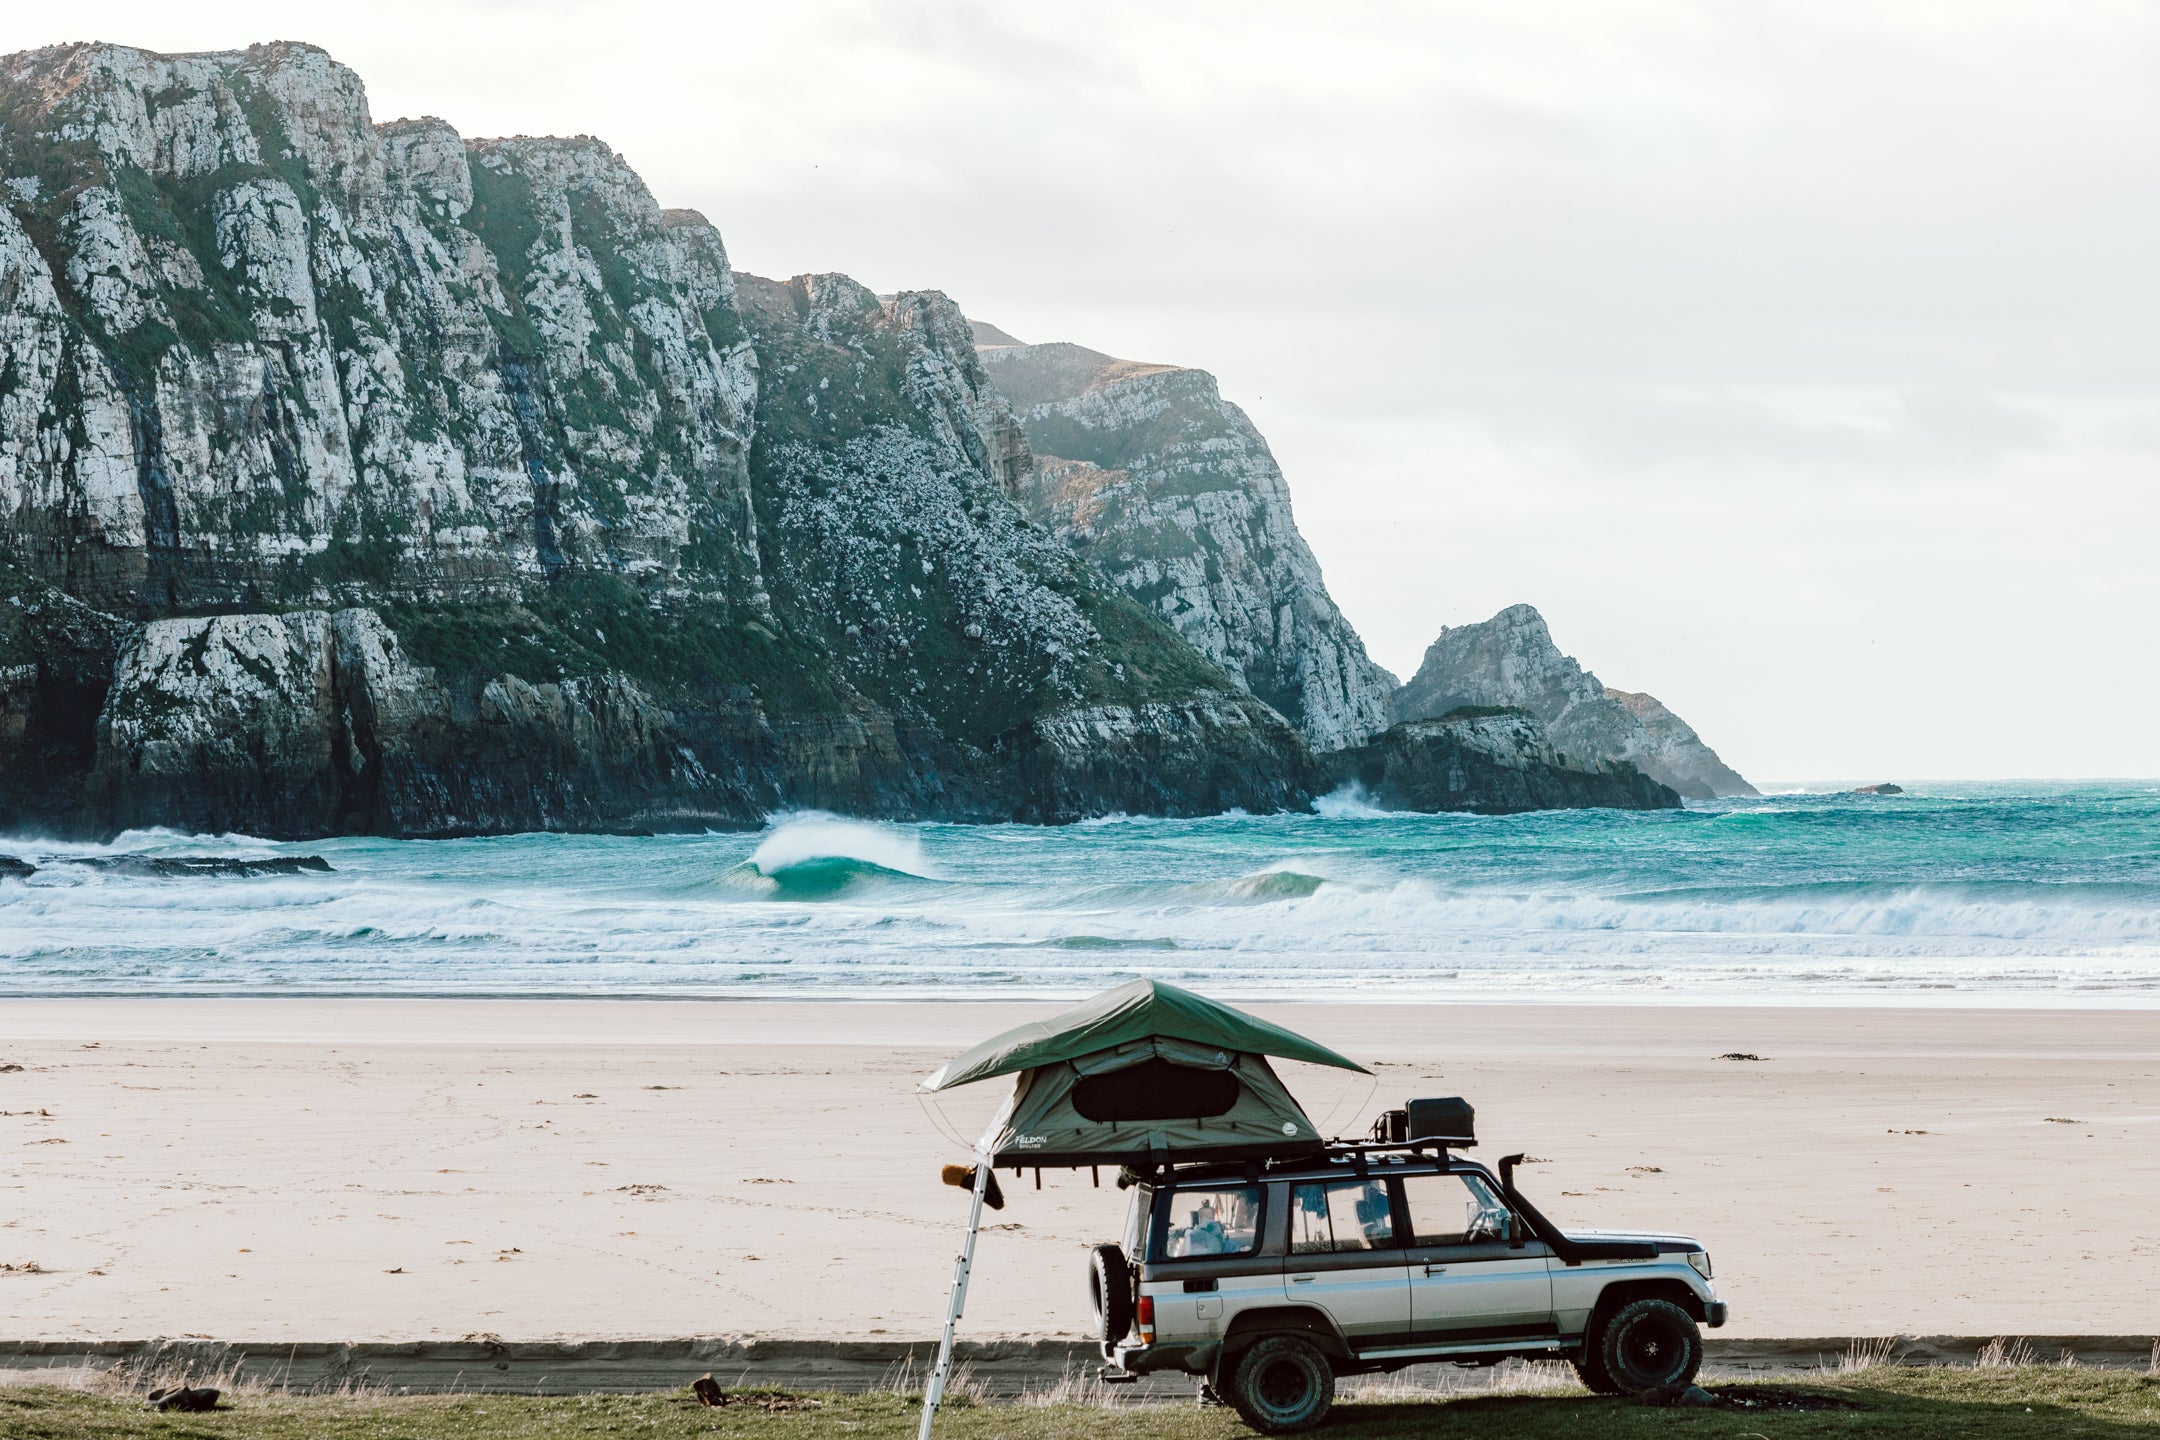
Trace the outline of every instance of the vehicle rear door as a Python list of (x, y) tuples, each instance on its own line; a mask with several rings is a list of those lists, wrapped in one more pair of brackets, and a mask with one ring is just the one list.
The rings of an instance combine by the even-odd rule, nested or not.
[[(1283, 1255), (1279, 1244), (1266, 1244), (1267, 1233), (1280, 1234), (1280, 1224), (1267, 1218), (1269, 1203), (1280, 1204), (1281, 1188), (1231, 1182), (1187, 1187), (1163, 1195), (1145, 1291), (1154, 1297), (1157, 1335), (1166, 1343), (1219, 1338), (1229, 1320), (1247, 1307), (1278, 1304), (1283, 1284)], [(1276, 1201), (1263, 1203), (1270, 1188)]]
[(1420, 1343), (1496, 1341), (1556, 1335), (1548, 1247), (1536, 1240), (1516, 1248), (1508, 1242), (1509, 1208), (1480, 1176), (1460, 1171), (1408, 1175), (1397, 1179), (1406, 1212), (1403, 1222), (1413, 1332)]
[(1289, 1254), (1282, 1287), (1288, 1300), (1323, 1308), (1355, 1350), (1363, 1350), (1407, 1343), (1410, 1331), (1410, 1276), (1387, 1182), (1380, 1177), (1339, 1179), (1290, 1185)]

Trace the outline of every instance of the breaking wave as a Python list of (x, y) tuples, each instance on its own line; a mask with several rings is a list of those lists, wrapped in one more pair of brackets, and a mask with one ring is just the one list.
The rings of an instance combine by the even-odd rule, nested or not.
[(1328, 882), (1322, 877), (1289, 870), (1271, 870), (1236, 878), (1223, 887), (1231, 898), (1252, 903), (1268, 903), (1278, 901), (1304, 899), (1315, 894)]
[(1314, 799), (1314, 811), (1324, 819), (1385, 819), (1400, 813), (1387, 811), (1374, 803), (1363, 785), (1352, 780), (1329, 794)]
[(801, 815), (785, 820), (770, 831), (747, 860), (732, 874), (777, 899), (821, 899), (879, 882), (929, 881), (935, 878), (922, 854), (920, 839), (914, 832), (823, 815)]
[[(635, 837), (536, 835), (422, 843), (346, 838), (298, 845), (142, 831), (101, 847), (0, 840), (0, 852), (37, 868), (0, 882), (0, 995), (134, 993), (961, 995), (1070, 994), (1145, 973), (1231, 995), (1366, 998), (1962, 999), (1982, 1003), (2160, 1003), (2160, 795), (2147, 787), (1974, 788), (1882, 806), (1815, 794), (1659, 813), (1573, 812), (1498, 818), (1387, 814), (1343, 800), (1323, 814), (1130, 820), (1075, 827), (889, 825), (804, 813), (752, 834)], [(236, 883), (153, 860), (284, 857), (276, 872)]]

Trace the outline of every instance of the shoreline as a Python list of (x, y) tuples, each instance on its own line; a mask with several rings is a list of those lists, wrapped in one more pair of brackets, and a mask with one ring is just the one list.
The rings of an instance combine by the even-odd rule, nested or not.
[[(468, 1335), (636, 1343), (693, 1335), (885, 1345), (936, 1333), (963, 1207), (936, 1172), (958, 1149), (937, 1127), (972, 1136), (1005, 1096), (987, 1083), (921, 1107), (914, 1085), (952, 1053), (1053, 1007), (1023, 1003), (187, 999), (111, 998), (0, 1005), (0, 1114), (0, 1280), (14, 1341), (78, 1342), (162, 1335), (340, 1335), (356, 1343), (446, 1344)], [(1523, 1186), (1570, 1227), (1686, 1231), (1707, 1241), (1734, 1318), (1719, 1344), (1784, 1336), (2138, 1334), (2153, 1323), (2144, 1275), (2160, 1252), (2160, 1227), (2141, 1198), (2160, 1193), (2160, 1018), (2140, 1009), (1304, 1005), (1253, 1008), (1373, 1067), (1374, 1078), (1284, 1065), (1282, 1075), (1323, 1130), (1342, 1134), (1413, 1094), (1463, 1094), (1475, 1104), (1485, 1154), (1527, 1149)], [(1081, 1172), (1023, 1179), (983, 1240), (964, 1336), (972, 1341), (1068, 1341), (1083, 1330), (1085, 1246), (1119, 1231), (1123, 1197)]]
[[(430, 1042), (541, 1045), (567, 1040), (700, 1047), (783, 1044), (896, 1045), (931, 1053), (948, 1044), (956, 1052), (997, 1031), (1073, 1004), (1073, 996), (995, 998), (914, 994), (889, 998), (764, 996), (226, 995), (0, 996), (0, 1040), (169, 1039), (181, 1015), (221, 1041), (398, 1045)], [(2160, 1056), (2160, 1012), (2124, 1005), (2075, 1006), (1803, 1003), (1770, 998), (1747, 1003), (1573, 1000), (1321, 1000), (1246, 997), (1225, 999), (1351, 1053), (1377, 1045), (1429, 1045), (1426, 1028), (1464, 1010), (1491, 1024), (1470, 1035), (1450, 1029), (1441, 1055), (1498, 1056), (1543, 1050), (1537, 1032), (1549, 1028), (1572, 1035), (1563, 1049), (1602, 1048), (1621, 1053), (1694, 1053), (1725, 1026), (1769, 1023), (1814, 1047), (1993, 1056), (2007, 1037), (2047, 1036), (2039, 1052)], [(1622, 1023), (1610, 1037), (1597, 1034), (1600, 1016)], [(2095, 1052), (2091, 1042), (2106, 1037), (2118, 1048)], [(754, 1015), (756, 1024), (733, 1024), (736, 1014)], [(1642, 1027), (1649, 1017), (1667, 1017), (1665, 1025)], [(1678, 1049), (1682, 1032), (1693, 1048)]]
[[(1246, 1008), (1338, 1010), (1359, 1008), (1572, 1010), (1890, 1011), (2105, 1013), (2160, 1011), (2160, 991), (2147, 990), (1974, 994), (1867, 994), (1843, 996), (1756, 992), (1752, 995), (1575, 993), (1535, 996), (1487, 992), (1460, 996), (1419, 995), (1390, 1000), (1365, 991), (1335, 995), (1233, 991), (1210, 983), (1210, 996)], [(932, 985), (876, 993), (613, 991), (606, 993), (484, 991), (386, 994), (327, 990), (296, 994), (131, 990), (124, 994), (97, 991), (11, 992), (0, 986), (0, 1005), (71, 1004), (104, 1005), (155, 1004), (315, 1005), (377, 1004), (640, 1005), (1033, 1007), (1070, 1006), (1103, 987), (941, 995)]]

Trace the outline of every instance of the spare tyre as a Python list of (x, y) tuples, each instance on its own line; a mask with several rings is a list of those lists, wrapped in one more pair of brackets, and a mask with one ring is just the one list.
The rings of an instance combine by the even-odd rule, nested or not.
[(1106, 1345), (1113, 1345), (1124, 1338), (1132, 1327), (1134, 1316), (1134, 1284), (1132, 1271), (1120, 1246), (1112, 1244), (1094, 1246), (1090, 1261), (1090, 1297), (1093, 1319), (1093, 1334)]

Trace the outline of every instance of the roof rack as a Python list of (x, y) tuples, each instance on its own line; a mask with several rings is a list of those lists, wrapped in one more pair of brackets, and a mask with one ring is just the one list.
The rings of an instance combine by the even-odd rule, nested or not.
[(1476, 1142), (1468, 1138), (1428, 1136), (1413, 1140), (1397, 1141), (1383, 1141), (1334, 1139), (1326, 1142), (1325, 1154), (1370, 1154), (1386, 1152), (1400, 1152), (1419, 1153), (1430, 1151), (1443, 1156), (1447, 1151), (1473, 1147)]
[(1445, 1169), (1452, 1163), (1450, 1152), (1476, 1146), (1474, 1108), (1461, 1097), (1412, 1098), (1406, 1106), (1381, 1112), (1368, 1134), (1359, 1138), (1336, 1137), (1322, 1141), (1320, 1147), (1290, 1156), (1246, 1160), (1200, 1159), (1181, 1161), (1169, 1157), (1143, 1167), (1126, 1166), (1119, 1184), (1152, 1183), (1155, 1177), (1244, 1174), (1249, 1182), (1266, 1173), (1277, 1173), (1347, 1160), (1361, 1166), (1369, 1156), (1388, 1154), (1429, 1156)]
[(1415, 1141), (1387, 1142), (1328, 1140), (1319, 1148), (1299, 1156), (1250, 1161), (1220, 1160), (1174, 1161), (1142, 1171), (1128, 1166), (1120, 1179), (1120, 1188), (1133, 1183), (1158, 1184), (1166, 1180), (1241, 1175), (1249, 1181), (1343, 1163), (1355, 1164), (1389, 1154), (1433, 1161), (1448, 1169), (1458, 1158), (1450, 1153), (1471, 1143), (1454, 1137), (1427, 1137)]

